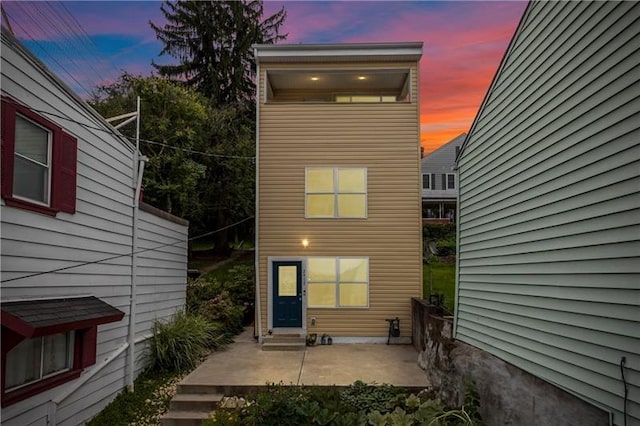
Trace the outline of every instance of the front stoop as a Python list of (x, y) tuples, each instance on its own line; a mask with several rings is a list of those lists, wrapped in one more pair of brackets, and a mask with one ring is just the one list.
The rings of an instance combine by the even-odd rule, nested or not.
[(161, 419), (161, 426), (200, 426), (204, 420), (210, 418), (212, 412), (219, 404), (223, 397), (222, 395), (210, 393), (178, 393), (171, 399), (169, 410)]
[(262, 351), (304, 351), (306, 348), (306, 339), (297, 334), (273, 334), (275, 335), (265, 336), (262, 346)]

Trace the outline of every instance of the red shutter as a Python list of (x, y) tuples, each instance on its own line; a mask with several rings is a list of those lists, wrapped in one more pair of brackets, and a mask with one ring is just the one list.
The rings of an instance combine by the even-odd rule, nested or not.
[(15, 129), (15, 108), (8, 102), (2, 101), (1, 126), (1, 148), (0, 152), (1, 172), (0, 192), (2, 197), (11, 197), (13, 188), (13, 163), (14, 151)]
[(60, 132), (59, 138), (57, 134), (54, 143), (54, 154), (53, 171), (54, 175), (52, 185), (52, 206), (54, 209), (69, 213), (75, 213), (76, 199), (77, 150), (77, 139), (64, 132)]
[(92, 365), (96, 363), (97, 334), (97, 326), (93, 326), (93, 327), (79, 331), (76, 336), (81, 335), (82, 342), (80, 363), (79, 368), (85, 368)]

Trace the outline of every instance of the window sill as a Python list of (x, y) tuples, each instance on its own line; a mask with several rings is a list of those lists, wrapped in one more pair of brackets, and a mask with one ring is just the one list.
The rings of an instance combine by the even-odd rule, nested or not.
[(3, 393), (1, 401), (1, 406), (4, 407), (23, 400), (77, 378), (81, 375), (81, 370), (72, 370), (49, 378), (25, 387), (16, 390)]
[(7, 206), (14, 207), (50, 216), (56, 216), (58, 211), (50, 207), (40, 205), (23, 200), (10, 197), (3, 197), (4, 200)]

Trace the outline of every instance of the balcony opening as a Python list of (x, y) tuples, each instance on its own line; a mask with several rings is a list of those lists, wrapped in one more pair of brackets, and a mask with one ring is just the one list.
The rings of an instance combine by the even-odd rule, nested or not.
[(266, 77), (266, 102), (323, 103), (385, 103), (410, 102), (410, 69), (355, 69), (351, 70), (330, 71), (326, 70), (268, 70)]

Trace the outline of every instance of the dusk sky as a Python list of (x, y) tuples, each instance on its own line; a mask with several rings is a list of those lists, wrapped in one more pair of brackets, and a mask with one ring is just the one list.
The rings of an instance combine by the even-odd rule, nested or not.
[[(475, 1), (471, 2), (399, 1), (395, 2), (333, 1), (266, 1), (264, 14), (271, 14), (284, 6), (288, 14), (282, 31), (288, 34), (286, 43), (324, 43), (422, 41), (424, 45), (421, 63), (420, 86), (422, 144), (429, 151), (468, 130), (526, 6), (526, 1), (495, 2)], [(134, 2), (36, 2), (2, 1), (14, 32), (34, 53), (75, 90), (84, 96), (96, 85), (113, 80), (122, 70), (137, 74), (149, 75), (152, 71), (151, 60), (161, 63), (174, 63), (171, 57), (158, 57), (162, 47), (148, 24), (149, 19), (157, 24), (163, 22), (159, 1)]]

